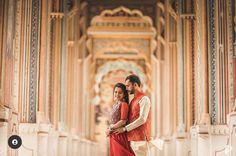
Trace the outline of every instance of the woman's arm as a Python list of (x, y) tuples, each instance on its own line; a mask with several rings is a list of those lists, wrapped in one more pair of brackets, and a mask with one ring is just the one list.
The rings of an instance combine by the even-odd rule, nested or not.
[(128, 104), (124, 102), (122, 104), (121, 102), (121, 107), (120, 114), (121, 112), (121, 117), (119, 121), (117, 123), (113, 124), (110, 125), (110, 129), (114, 129), (122, 127), (125, 125), (126, 125), (128, 113)]

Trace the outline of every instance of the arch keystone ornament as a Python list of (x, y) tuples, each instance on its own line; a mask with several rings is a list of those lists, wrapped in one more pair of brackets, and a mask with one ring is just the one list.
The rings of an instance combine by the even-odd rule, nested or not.
[(91, 22), (91, 25), (88, 30), (88, 35), (98, 35), (96, 36), (112, 34), (115, 35), (125, 35), (130, 34), (128, 35), (143, 36), (148, 36), (155, 37), (156, 33), (156, 31), (154, 27), (153, 28), (153, 23), (150, 17), (146, 16), (143, 15), (141, 11), (137, 10), (131, 10), (125, 7), (122, 6), (113, 10), (107, 10), (103, 11), (100, 15), (94, 17)]

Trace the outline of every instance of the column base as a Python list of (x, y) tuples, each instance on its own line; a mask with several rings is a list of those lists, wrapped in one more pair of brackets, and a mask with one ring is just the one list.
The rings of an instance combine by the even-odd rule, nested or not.
[(64, 132), (59, 132), (59, 137), (58, 141), (59, 145), (58, 146), (58, 155), (61, 156), (67, 156), (67, 149), (68, 137), (68, 133)]
[[(229, 153), (229, 156), (233, 156), (236, 155), (236, 149), (235, 151), (236, 147), (236, 111), (233, 111), (235, 112), (230, 112), (232, 113), (228, 114), (227, 118), (227, 122), (229, 129), (229, 140), (227, 152)], [(234, 110), (236, 108), (236, 104), (235, 102), (235, 106)]]
[(38, 141), (38, 124), (34, 123), (20, 123), (19, 126), (19, 136), (21, 137), (22, 141), (22, 147), (20, 147), (18, 151), (19, 151), (19, 156), (24, 155), (24, 156), (28, 156), (37, 155)]
[(9, 109), (1, 105), (0, 106), (0, 148), (1, 146), (0, 151), (0, 155), (3, 156), (7, 156), (8, 154), (8, 144), (7, 146), (8, 137), (9, 121), (8, 122), (9, 118)]
[(188, 156), (188, 152), (190, 151), (190, 148), (189, 144), (190, 146), (189, 142), (187, 138), (187, 134), (185, 133), (176, 133), (176, 143), (175, 141), (176, 145), (175, 144), (176, 152), (176, 156)]

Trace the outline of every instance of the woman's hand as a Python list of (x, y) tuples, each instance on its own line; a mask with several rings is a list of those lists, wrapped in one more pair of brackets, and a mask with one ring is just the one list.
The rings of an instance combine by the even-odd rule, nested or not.
[(126, 131), (126, 128), (125, 127), (122, 127), (118, 128), (115, 130), (114, 131), (115, 134), (119, 134), (122, 133)]
[(112, 128), (110, 127), (112, 126), (109, 126), (106, 131), (106, 135), (108, 136), (112, 133), (114, 129)]

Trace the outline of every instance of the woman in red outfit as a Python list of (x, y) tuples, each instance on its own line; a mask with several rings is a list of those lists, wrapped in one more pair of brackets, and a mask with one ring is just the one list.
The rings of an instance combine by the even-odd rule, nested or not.
[(125, 85), (121, 83), (117, 83), (114, 87), (113, 94), (114, 100), (115, 102), (110, 113), (110, 117), (109, 128), (108, 128), (106, 133), (110, 138), (110, 156), (134, 156), (134, 154), (131, 148), (127, 138), (126, 133), (115, 134), (111, 132), (117, 128), (122, 127), (126, 124), (128, 115), (128, 103), (129, 101), (128, 96), (128, 92), (126, 91), (126, 87)]

